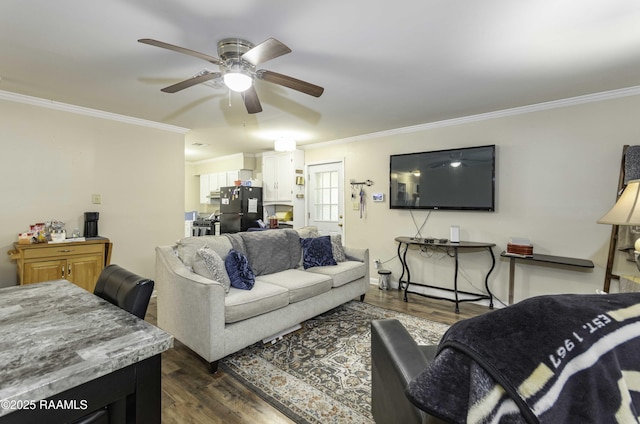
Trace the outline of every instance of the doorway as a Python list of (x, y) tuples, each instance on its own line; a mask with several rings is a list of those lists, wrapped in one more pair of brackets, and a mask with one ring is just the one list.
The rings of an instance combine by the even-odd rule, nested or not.
[(307, 169), (308, 173), (308, 190), (307, 197), (308, 225), (317, 227), (320, 235), (326, 235), (337, 234), (341, 235), (344, 243), (344, 165), (343, 161), (337, 161), (319, 164), (309, 165)]

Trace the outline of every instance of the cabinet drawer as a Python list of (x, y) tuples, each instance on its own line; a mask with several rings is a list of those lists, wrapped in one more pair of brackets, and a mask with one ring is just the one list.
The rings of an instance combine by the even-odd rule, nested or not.
[(80, 255), (102, 253), (104, 250), (104, 244), (74, 245), (65, 244), (67, 245), (55, 246), (50, 246), (38, 248), (24, 249), (24, 259), (54, 258), (55, 257), (67, 257), (73, 255)]

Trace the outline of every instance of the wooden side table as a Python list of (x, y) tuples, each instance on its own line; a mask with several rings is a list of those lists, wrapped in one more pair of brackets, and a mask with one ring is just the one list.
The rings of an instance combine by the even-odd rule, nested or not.
[(17, 262), (18, 283), (21, 285), (62, 279), (66, 279), (90, 292), (94, 290), (97, 279), (104, 267), (110, 263), (110, 259), (112, 244), (107, 238), (99, 237), (85, 240), (59, 243), (14, 244), (14, 250), (8, 252), (11, 258)]

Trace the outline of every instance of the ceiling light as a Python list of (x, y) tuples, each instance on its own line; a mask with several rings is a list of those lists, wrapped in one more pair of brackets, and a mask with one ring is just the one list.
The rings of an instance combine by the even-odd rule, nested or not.
[(461, 162), (459, 161), (452, 161), (450, 164), (450, 166), (455, 168), (460, 166), (461, 164)]
[(250, 88), (253, 81), (251, 76), (245, 71), (241, 69), (234, 69), (229, 72), (225, 73), (223, 78), (226, 85), (230, 90), (238, 92), (243, 92)]
[(276, 140), (274, 143), (274, 150), (277, 151), (292, 151), (296, 150), (296, 140), (287, 138), (283, 138)]

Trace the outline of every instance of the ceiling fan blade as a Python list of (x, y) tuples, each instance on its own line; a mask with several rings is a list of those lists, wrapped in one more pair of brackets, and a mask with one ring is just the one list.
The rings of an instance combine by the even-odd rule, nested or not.
[(217, 65), (219, 65), (223, 63), (217, 58), (209, 55), (185, 48), (177, 46), (156, 40), (152, 39), (139, 39), (138, 42), (167, 49), (199, 58)]
[(217, 72), (211, 73), (206, 73), (199, 75), (193, 77), (162, 89), (160, 90), (167, 93), (174, 93), (198, 84), (217, 78), (221, 76), (221, 74)]
[(324, 88), (298, 79), (271, 71), (261, 70), (256, 73), (257, 77), (265, 81), (287, 87), (315, 97), (320, 97), (324, 90)]
[(242, 55), (242, 59), (256, 66), (267, 61), (291, 52), (291, 49), (279, 41), (273, 38), (270, 38), (265, 41), (255, 46)]
[(259, 100), (254, 86), (252, 85), (250, 88), (243, 92), (243, 99), (248, 113), (253, 114), (261, 112), (262, 108)]

